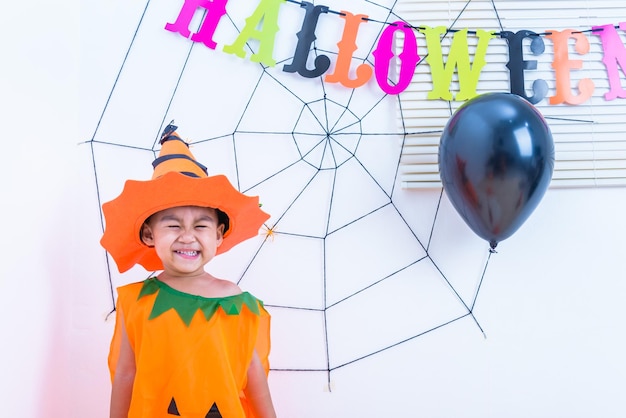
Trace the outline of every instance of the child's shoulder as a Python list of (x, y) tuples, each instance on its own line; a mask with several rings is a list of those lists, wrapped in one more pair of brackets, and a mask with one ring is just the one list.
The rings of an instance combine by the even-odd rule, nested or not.
[(209, 288), (208, 294), (212, 297), (225, 297), (238, 295), (242, 293), (242, 291), (238, 285), (231, 281), (222, 279), (214, 278)]
[(146, 282), (147, 282), (153, 279), (148, 279), (140, 281), (136, 282), (133, 282), (121, 285), (115, 289), (119, 292), (132, 292), (136, 290), (138, 291), (144, 286)]
[(127, 283), (116, 288), (118, 295), (137, 295), (142, 292), (146, 292), (146, 288), (156, 290), (156, 277), (152, 277), (141, 281)]

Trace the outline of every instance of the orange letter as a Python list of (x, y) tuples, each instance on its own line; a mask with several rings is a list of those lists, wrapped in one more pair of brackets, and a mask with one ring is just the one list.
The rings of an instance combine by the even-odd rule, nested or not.
[(346, 22), (343, 34), (341, 41), (336, 45), (339, 47), (334, 73), (329, 74), (325, 77), (325, 81), (330, 82), (338, 82), (349, 88), (358, 88), (367, 82), (371, 77), (373, 73), (372, 67), (366, 64), (359, 65), (356, 69), (356, 78), (352, 79), (349, 76), (350, 65), (353, 53), (358, 49), (355, 41), (359, 25), (367, 18), (367, 15), (354, 15), (350, 12), (342, 11), (340, 15)]
[(552, 30), (548, 31), (547, 37), (552, 39), (554, 51), (554, 59), (552, 65), (555, 71), (556, 91), (555, 95), (549, 98), (549, 104), (560, 104), (564, 102), (570, 104), (579, 104), (587, 100), (593, 93), (595, 86), (592, 80), (587, 78), (581, 79), (578, 84), (580, 95), (573, 95), (571, 90), (570, 69), (582, 69), (582, 60), (570, 60), (568, 52), (568, 42), (570, 38), (575, 39), (575, 49), (577, 53), (583, 55), (589, 52), (589, 42), (584, 34), (569, 29), (562, 32)]

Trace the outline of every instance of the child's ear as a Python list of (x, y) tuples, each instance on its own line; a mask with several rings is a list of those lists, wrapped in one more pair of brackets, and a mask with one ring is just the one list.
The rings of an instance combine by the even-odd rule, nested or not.
[(224, 224), (219, 224), (217, 230), (217, 246), (221, 245), (222, 241), (223, 243), (223, 238), (225, 226)]
[(151, 229), (148, 224), (144, 223), (141, 228), (140, 233), (140, 237), (143, 243), (150, 247), (154, 247), (154, 242), (153, 233)]

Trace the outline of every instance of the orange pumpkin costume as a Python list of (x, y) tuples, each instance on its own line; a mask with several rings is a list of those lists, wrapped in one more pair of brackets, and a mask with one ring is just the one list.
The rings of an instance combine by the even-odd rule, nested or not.
[(111, 345), (109, 365), (113, 379), (120, 343), (122, 320), (135, 356), (136, 373), (129, 418), (154, 418), (178, 416), (193, 418), (220, 417), (244, 418), (254, 416), (248, 409), (243, 391), (246, 383), (246, 373), (254, 351), (258, 354), (267, 373), (269, 369), (268, 356), (270, 347), (269, 328), (269, 316), (258, 299), (246, 292), (233, 296), (218, 298), (206, 298), (180, 292), (154, 278), (118, 288), (117, 323)]
[[(128, 418), (156, 418), (178, 416), (189, 418), (250, 418), (254, 416), (248, 405), (243, 391), (246, 386), (247, 372), (256, 351), (267, 376), (269, 369), (268, 357), (270, 346), (270, 317), (260, 301), (247, 292), (228, 297), (208, 298), (180, 292), (155, 278), (147, 280), (118, 288), (116, 324), (109, 355), (109, 366), (112, 379), (115, 374), (124, 328), (133, 352), (136, 367)], [(163, 270), (164, 266), (153, 247), (146, 246), (140, 237), (140, 230), (148, 217), (164, 209), (183, 206), (197, 206), (217, 209), (219, 222), (224, 225), (223, 239), (215, 255), (225, 252), (240, 242), (257, 235), (260, 228), (270, 216), (260, 209), (258, 197), (245, 195), (236, 190), (224, 175), (208, 176), (206, 168), (195, 160), (187, 145), (175, 132), (177, 127), (169, 124), (162, 133), (160, 156), (153, 162), (154, 172), (151, 181), (127, 180), (121, 195), (102, 205), (106, 226), (101, 243), (115, 261), (119, 271), (123, 272), (138, 264), (150, 271)]]

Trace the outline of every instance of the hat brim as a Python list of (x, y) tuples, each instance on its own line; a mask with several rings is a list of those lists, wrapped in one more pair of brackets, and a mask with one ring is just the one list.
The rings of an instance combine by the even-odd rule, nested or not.
[(121, 194), (116, 198), (102, 205), (105, 222), (105, 230), (100, 242), (116, 262), (118, 270), (122, 273), (139, 264), (149, 271), (163, 270), (163, 266), (154, 249), (144, 244), (140, 238), (140, 230), (145, 220), (153, 214), (165, 209), (181, 206), (195, 206), (217, 208), (229, 216), (229, 228), (224, 235), (222, 244), (217, 248), (216, 255), (226, 252), (238, 243), (258, 235), (260, 227), (271, 216), (260, 209), (258, 196), (247, 196), (236, 190), (225, 176), (219, 175), (201, 178), (190, 177), (176, 172), (169, 172), (153, 180), (143, 181), (127, 180)]

